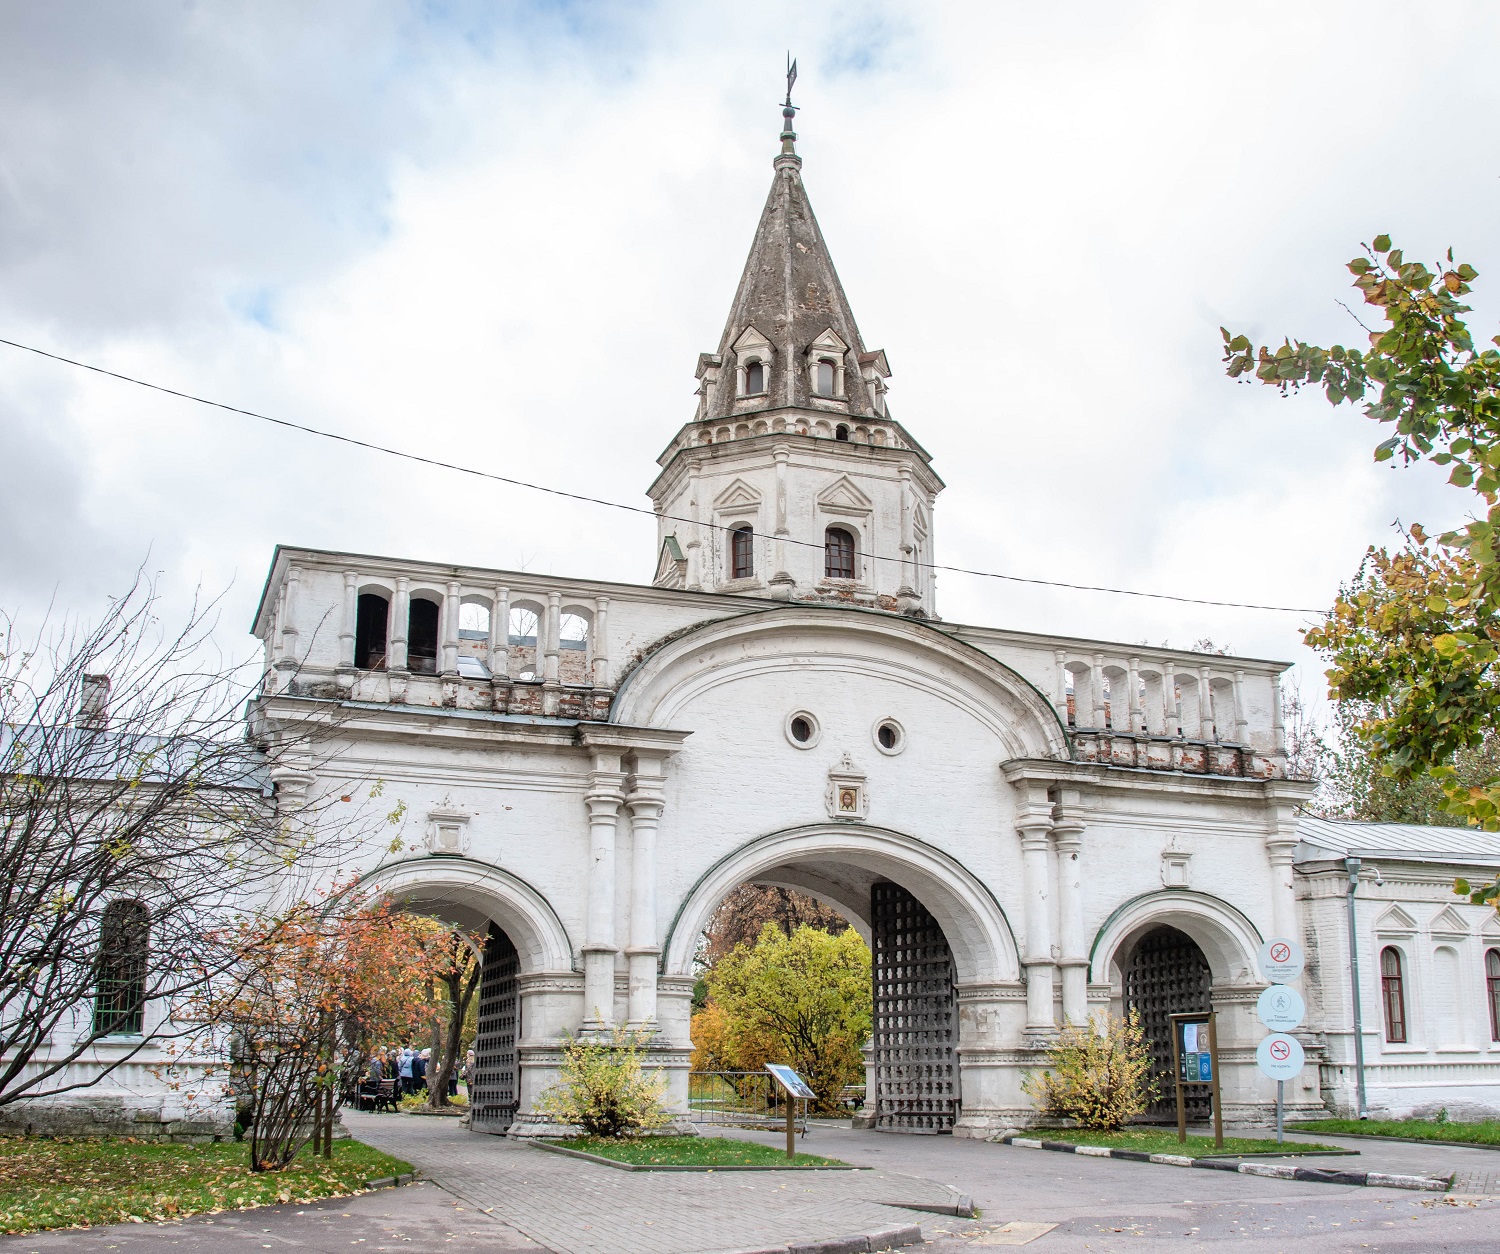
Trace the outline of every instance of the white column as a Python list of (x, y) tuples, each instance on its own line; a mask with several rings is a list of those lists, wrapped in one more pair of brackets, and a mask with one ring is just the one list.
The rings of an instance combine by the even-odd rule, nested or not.
[(1131, 657), (1128, 662), (1128, 681), (1129, 689), (1128, 698), (1129, 724), (1132, 734), (1139, 735), (1145, 733), (1145, 721), (1140, 699), (1139, 657)]
[(488, 665), (494, 678), (508, 675), (509, 621), (509, 588), (498, 585), (494, 590), (488, 654)]
[(1163, 700), (1164, 734), (1169, 737), (1175, 737), (1181, 734), (1181, 720), (1178, 705), (1175, 663), (1166, 660), (1163, 667), (1164, 674), (1162, 700)]
[(445, 674), (456, 674), (458, 667), (458, 639), (460, 608), (460, 583), (450, 581), (447, 586), (443, 614), (442, 649), (441, 672)]
[(620, 768), (620, 753), (616, 750), (596, 748), (589, 790), (585, 798), (589, 813), (590, 833), (590, 858), (587, 881), (587, 911), (584, 956), (584, 1031), (597, 1031), (610, 1029), (614, 1022), (614, 974), (616, 953), (615, 916), (616, 832), (625, 776)]
[[(913, 519), (913, 502), (910, 467), (904, 463), (900, 467), (901, 488), (900, 505), (900, 544), (902, 559), (900, 570), (900, 585), (898, 593), (916, 596), (918, 581), (913, 559), (915, 545)], [(879, 572), (875, 570), (872, 574), (878, 584)]]
[(795, 582), (787, 571), (786, 556), (786, 540), (788, 536), (787, 477), (789, 457), (789, 447), (781, 443), (773, 449), (776, 471), (775, 522), (773, 561), (774, 572), (769, 582), (773, 584), (791, 584)]
[(300, 568), (293, 566), (288, 569), (284, 589), (284, 598), (281, 629), (282, 644), (281, 649), (282, 659), (294, 662), (299, 661), (296, 620), (297, 601), (300, 582)]
[(393, 671), (405, 671), (408, 663), (407, 649), (409, 625), (409, 579), (403, 576), (397, 578), (395, 595), (392, 600), (389, 632), (387, 669)]
[[(557, 683), (559, 679), (559, 651), (560, 607), (561, 595), (559, 591), (548, 591), (545, 618), (546, 645), (545, 660), (545, 668), (540, 676), (550, 683)], [(541, 647), (539, 639), (538, 648), (539, 654)], [(539, 633), (542, 626), (539, 622)]]
[(1067, 679), (1066, 656), (1065, 652), (1057, 649), (1054, 656), (1057, 669), (1055, 705), (1058, 716), (1065, 728), (1068, 722), (1067, 699)]
[(610, 683), (610, 664), (608, 640), (608, 612), (611, 598), (599, 597), (595, 599), (594, 620), (591, 633), (591, 644), (593, 655), (593, 682), (596, 686), (608, 687)]
[(1296, 937), (1298, 933), (1294, 876), (1294, 853), (1297, 842), (1296, 819), (1298, 807), (1298, 799), (1290, 799), (1272, 809), (1273, 825), (1266, 838), (1267, 855), (1272, 877), (1272, 926), (1276, 935), (1284, 937)]
[(692, 520), (687, 526), (687, 538), (684, 547), (687, 566), (685, 573), (685, 586), (688, 591), (702, 591), (703, 567), (702, 538), (698, 520), (700, 516), (698, 504), (698, 473), (696, 465), (690, 465), (688, 472), (688, 517)]
[(632, 823), (631, 909), (629, 943), (626, 951), (629, 971), (628, 1026), (635, 1031), (650, 1031), (657, 1018), (657, 973), (659, 957), (655, 851), (658, 822), (664, 806), (663, 794), (662, 759), (638, 759), (627, 803)]
[(354, 571), (345, 571), (343, 575), (344, 583), (344, 592), (340, 635), (339, 666), (352, 669), (354, 661), (358, 597), (357, 590), (358, 574)]
[[(1093, 661), (1092, 676), (1092, 685), (1094, 705), (1094, 727), (1104, 729), (1106, 722), (1105, 703), (1103, 693), (1103, 671), (1104, 659), (1102, 654), (1095, 653)], [(1112, 700), (1111, 707), (1112, 714), (1114, 707)]]
[(1018, 813), (1015, 826), (1021, 840), (1026, 933), (1022, 959), (1027, 979), (1027, 1030), (1051, 1030), (1054, 1026), (1053, 1000), (1055, 971), (1050, 930), (1048, 858), (1048, 835), (1052, 825), (1051, 806), (1046, 802), (1044, 790), (1037, 789), (1040, 795)]
[(1210, 671), (1208, 667), (1200, 666), (1199, 674), (1200, 740), (1209, 741), (1217, 739), (1217, 730), (1214, 722)]
[(1233, 693), (1235, 717), (1235, 739), (1238, 744), (1244, 745), (1249, 743), (1248, 721), (1244, 696), (1244, 671), (1235, 669), (1233, 676)]
[(1287, 750), (1286, 733), (1283, 719), (1280, 675), (1271, 675), (1273, 749), (1278, 754), (1285, 755)]
[(1062, 969), (1062, 1010), (1065, 1023), (1082, 1024), (1088, 1020), (1087, 994), (1088, 958), (1084, 928), (1081, 862), (1082, 836), (1084, 828), (1080, 795), (1076, 790), (1064, 789), (1055, 813), (1052, 831), (1058, 857), (1059, 929), (1060, 965)]

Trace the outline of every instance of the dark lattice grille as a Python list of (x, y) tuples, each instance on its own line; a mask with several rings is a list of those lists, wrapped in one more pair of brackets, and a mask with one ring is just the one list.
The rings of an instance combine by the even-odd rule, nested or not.
[(956, 1056), (957, 1019), (951, 950), (938, 923), (917, 899), (897, 884), (879, 882), (872, 887), (872, 915), (874, 1003), (873, 1028), (876, 1127), (933, 1133), (951, 1130), (958, 1112), (960, 1092)]
[[(1138, 1011), (1151, 1047), (1154, 1074), (1158, 1083), (1158, 1100), (1146, 1111), (1146, 1118), (1176, 1120), (1170, 1015), (1210, 1010), (1211, 971), (1200, 949), (1187, 935), (1171, 927), (1159, 926), (1146, 933), (1137, 943), (1126, 964), (1124, 976), (1125, 1009)], [(1212, 1116), (1210, 1089), (1194, 1086), (1184, 1090), (1188, 1119), (1205, 1120)]]
[(517, 1044), (520, 1028), (520, 1006), (517, 987), (518, 954), (507, 935), (491, 924), (484, 952), (475, 1051), (475, 1076), (470, 1125), (473, 1130), (494, 1133), (505, 1133), (514, 1119), (518, 1103), (519, 1078)]

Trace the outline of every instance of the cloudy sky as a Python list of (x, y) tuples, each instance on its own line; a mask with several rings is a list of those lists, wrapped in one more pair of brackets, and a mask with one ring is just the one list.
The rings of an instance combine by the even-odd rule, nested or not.
[[(1031, 577), (1293, 606), (1322, 606), (1394, 520), (1451, 523), (1468, 504), (1431, 470), (1373, 466), (1374, 427), (1355, 411), (1230, 383), (1221, 375), (1218, 328), (1358, 341), (1343, 263), (1380, 230), (1428, 260), (1450, 245), (1482, 272), (1477, 326), (1495, 322), (1500, 143), (1499, 11), (1490, 3), (1290, 3), (720, 3), (708, 0), (296, 4), (0, 1), (0, 335), (239, 406), (578, 492), (641, 505), (660, 450), (692, 411), (696, 353), (714, 349), (772, 172), (784, 50), (796, 52), (804, 177), (867, 343), (890, 354), (893, 411), (930, 451), (948, 486), (936, 513), (938, 561)], [(0, 348), (0, 604), (32, 615), (49, 602), (88, 614), (147, 557), (176, 605), (198, 584), (229, 590), (221, 639), (239, 651), (275, 542), (645, 583), (654, 569), (652, 522), (340, 447)], [(947, 575), (939, 578), (939, 611), (951, 620), (1181, 646), (1206, 636), (1242, 654), (1300, 659), (1306, 688), (1322, 688), (1294, 615), (1227, 611)]]

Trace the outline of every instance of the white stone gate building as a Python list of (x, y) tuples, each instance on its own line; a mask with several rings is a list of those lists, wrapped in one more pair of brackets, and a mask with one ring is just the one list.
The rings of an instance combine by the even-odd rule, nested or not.
[[(1255, 1069), (1257, 948), (1270, 935), (1300, 936), (1308, 946), (1308, 1070), (1288, 1090), (1293, 1112), (1353, 1107), (1352, 1033), (1341, 859), (1367, 836), (1298, 819), (1312, 783), (1287, 778), (1278, 663), (954, 624), (939, 619), (931, 574), (939, 480), (929, 456), (887, 405), (888, 359), (864, 345), (804, 191), (788, 113), (770, 194), (718, 349), (700, 357), (698, 412), (670, 439), (649, 492), (660, 519), (654, 583), (611, 583), (278, 547), (253, 629), (267, 649), (268, 678), (254, 718), (271, 747), (277, 803), (293, 815), (303, 801), (376, 782), (406, 815), (394, 847), (379, 840), (342, 872), (407, 904), (490, 933), (481, 1003), (476, 1129), (535, 1131), (535, 1098), (555, 1077), (562, 1034), (623, 1024), (651, 1031), (676, 1102), (686, 1102), (695, 944), (718, 903), (743, 882), (792, 886), (836, 907), (873, 943), (877, 987), (869, 1108), (883, 1127), (983, 1135), (1035, 1119), (1020, 1082), (1062, 1024), (1138, 1007), (1163, 1051), (1168, 1013), (1217, 1010), (1227, 1119), (1265, 1122), (1275, 1090)], [(1492, 916), (1440, 888), (1454, 857), (1421, 871), (1422, 838), (1406, 838), (1407, 871), (1362, 892), (1388, 898), (1359, 923), (1366, 1052), (1379, 1056), (1378, 1104), (1398, 1112), (1447, 1102), (1491, 1110), (1500, 1044), (1500, 935)], [(1409, 955), (1401, 1041), (1381, 1041), (1390, 948)], [(276, 753), (278, 734), (322, 726), (327, 761)], [(1460, 867), (1500, 866), (1498, 839), (1466, 833)], [(1438, 988), (1417, 993), (1430, 966)]]

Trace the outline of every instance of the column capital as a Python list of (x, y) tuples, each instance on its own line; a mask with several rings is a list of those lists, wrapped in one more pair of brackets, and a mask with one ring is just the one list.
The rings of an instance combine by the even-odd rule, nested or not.
[(624, 785), (626, 777), (622, 772), (597, 770), (591, 774), (589, 789), (585, 795), (585, 801), (589, 808), (591, 819), (598, 821), (612, 818), (617, 815), (625, 798)]

